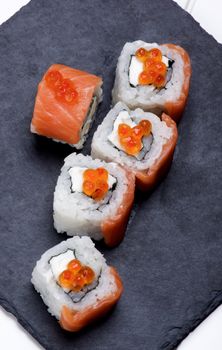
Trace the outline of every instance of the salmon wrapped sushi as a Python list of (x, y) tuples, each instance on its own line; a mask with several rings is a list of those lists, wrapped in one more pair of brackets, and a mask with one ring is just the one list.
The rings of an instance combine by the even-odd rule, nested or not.
[(175, 149), (178, 136), (176, 123), (167, 115), (163, 113), (160, 118), (156, 115), (150, 112), (145, 112), (141, 109), (131, 110), (123, 103), (119, 102), (110, 111), (98, 127), (93, 137), (91, 149), (91, 154), (93, 158), (99, 158), (108, 162), (115, 162), (128, 169), (128, 171), (135, 175), (137, 187), (143, 191), (149, 191), (153, 189), (165, 175), (170, 167)]
[(177, 122), (179, 121), (187, 100), (189, 89), (191, 73), (191, 63), (188, 53), (182, 48), (173, 44), (167, 44), (159, 45), (155, 43), (150, 44), (140, 40), (125, 44), (118, 61), (114, 86), (112, 93), (114, 104), (120, 101), (124, 102), (129, 108), (133, 109), (138, 108), (155, 113), (159, 115), (164, 112)]
[(102, 99), (102, 79), (92, 74), (59, 64), (53, 64), (47, 71), (39, 84), (35, 103), (33, 117), (31, 123), (31, 132), (68, 144), (78, 149), (82, 148), (87, 136), (98, 106)]
[(117, 302), (122, 294), (123, 288), (122, 282), (116, 270), (112, 267), (108, 266), (102, 254), (95, 248), (93, 243), (89, 237), (81, 237), (76, 236), (57, 245), (45, 252), (37, 263), (32, 273), (32, 277), (31, 281), (37, 291), (41, 296), (44, 302), (48, 308), (48, 312), (58, 320), (62, 328), (68, 331), (75, 332), (80, 330), (100, 317), (106, 314)]
[(108, 163), (96, 159), (94, 160), (89, 156), (73, 153), (66, 158), (55, 188), (53, 209), (54, 213), (54, 228), (60, 233), (64, 232), (71, 236), (83, 233), (96, 240), (104, 239), (105, 243), (111, 247), (118, 245), (122, 240), (124, 236), (127, 224), (134, 198), (135, 182), (135, 178), (133, 174), (116, 163)]

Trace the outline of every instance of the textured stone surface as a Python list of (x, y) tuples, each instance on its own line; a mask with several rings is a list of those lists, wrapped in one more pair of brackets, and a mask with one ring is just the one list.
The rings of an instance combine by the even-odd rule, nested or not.
[[(221, 192), (222, 159), (221, 155), (222, 137), (221, 98), (222, 48), (215, 40), (203, 31), (191, 17), (170, 0), (105, 1), (93, 0), (34, 0), (0, 28), (0, 137), (1, 141), (0, 156), (1, 161), (0, 176), (0, 238), (0, 302), (6, 309), (15, 314), (24, 327), (47, 349), (116, 350), (134, 349), (141, 350), (171, 349), (200, 321), (221, 302), (222, 277)], [(71, 148), (31, 134), (29, 130), (37, 84), (47, 67), (56, 62), (65, 64), (104, 76), (104, 101), (98, 112), (96, 121), (83, 152), (89, 153), (91, 138), (95, 129), (109, 109), (115, 66), (123, 43), (137, 39), (162, 43), (169, 42), (179, 44), (189, 51), (192, 60), (193, 72), (189, 101), (179, 128), (179, 140), (171, 170), (168, 176), (148, 198), (137, 197), (133, 216), (124, 241), (117, 249), (109, 250), (99, 243), (99, 248), (104, 252), (109, 263), (117, 267), (125, 285), (125, 291), (119, 305), (106, 320), (78, 334), (68, 334), (61, 330), (55, 319), (48, 314), (44, 304), (30, 283), (31, 272), (36, 261), (45, 250), (61, 241), (65, 236), (59, 235), (53, 230), (52, 213), (53, 191), (64, 157), (71, 152)]]

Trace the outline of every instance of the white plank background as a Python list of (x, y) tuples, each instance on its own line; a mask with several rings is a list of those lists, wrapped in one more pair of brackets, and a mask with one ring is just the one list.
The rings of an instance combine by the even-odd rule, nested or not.
[[(222, 306), (221, 306), (212, 314), (193, 332), (186, 338), (178, 348), (178, 350), (222, 350)], [(204, 29), (214, 36), (218, 42), (222, 43), (222, 0), (174, 0), (182, 7), (192, 14), (192, 15), (201, 25)], [(0, 307), (0, 349), (5, 350), (43, 350), (37, 342), (21, 327), (13, 316)], [(23, 6), (29, 2), (29, 0), (8, 0), (6, 1), (0, 0), (0, 24), (5, 21)]]
[(222, 0), (173, 0), (176, 2), (182, 7), (192, 14), (192, 15), (201, 25), (207, 32), (213, 35), (218, 42), (222, 43)]

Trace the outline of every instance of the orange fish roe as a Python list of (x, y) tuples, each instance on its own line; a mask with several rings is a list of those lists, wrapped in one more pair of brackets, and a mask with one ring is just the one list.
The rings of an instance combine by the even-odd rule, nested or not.
[(152, 48), (154, 49), (149, 50), (147, 55), (149, 59), (153, 59), (157, 61), (161, 61), (162, 59), (162, 55), (161, 51), (157, 48)]
[(104, 198), (104, 196), (108, 191), (108, 185), (107, 180), (99, 179), (96, 182), (96, 189), (94, 193), (93, 192), (92, 197), (93, 199), (98, 201)]
[(141, 139), (137, 139), (132, 136), (129, 136), (129, 137), (121, 139), (120, 142), (124, 149), (126, 153), (133, 156), (138, 154), (142, 148), (142, 144)]
[(143, 61), (143, 71), (140, 73), (139, 78), (139, 84), (142, 85), (148, 85), (152, 84), (157, 87), (159, 88), (165, 86), (166, 82), (167, 67), (162, 61), (162, 55), (161, 51), (157, 48), (154, 48), (150, 50), (147, 50), (143, 48), (139, 48), (136, 52), (135, 54), (138, 60), (139, 59), (142, 63)]
[(62, 272), (59, 276), (59, 283), (63, 288), (67, 288), (75, 292), (78, 292), (83, 288), (88, 285), (92, 283), (95, 277), (95, 274), (93, 270), (88, 266), (82, 265), (80, 261), (77, 259), (73, 259), (68, 263), (67, 268), (67, 269)]
[(136, 52), (136, 54), (135, 54), (138, 59), (143, 62), (148, 58), (148, 52), (147, 50), (143, 48), (139, 48)]
[[(127, 154), (136, 156), (139, 153), (143, 146), (142, 142), (142, 138), (143, 136), (147, 136), (150, 134), (152, 127), (151, 123), (147, 120), (141, 120), (139, 124), (131, 128), (129, 125), (123, 123), (119, 124), (118, 129), (118, 131), (119, 141), (122, 146)], [(127, 133), (122, 131), (126, 131), (127, 129)]]
[(143, 130), (144, 136), (148, 136), (151, 132), (152, 128), (152, 126), (149, 120), (141, 120), (139, 124), (139, 125)]
[(103, 179), (105, 181), (109, 180), (108, 179), (108, 171), (106, 169), (102, 168), (97, 168), (96, 171), (99, 176), (99, 179)]
[(93, 196), (91, 195), (95, 192), (96, 188), (95, 182), (94, 182), (91, 180), (85, 180), (83, 183), (83, 192), (88, 196)]
[(105, 169), (101, 167), (102, 168), (92, 169), (87, 169), (84, 171), (83, 178), (84, 179), (83, 184), (83, 192), (87, 195), (91, 197), (95, 200), (98, 201), (104, 198), (106, 194), (108, 191), (108, 171)]
[(161, 74), (157, 76), (154, 83), (156, 87), (162, 87), (164, 86), (166, 81), (164, 76), (162, 76)]
[(74, 276), (72, 272), (73, 271), (71, 271), (67, 269), (68, 270), (65, 270), (60, 274), (59, 279), (59, 284), (64, 288), (69, 288), (69, 290), (72, 286)]
[(55, 70), (52, 70), (47, 73), (45, 77), (47, 86), (54, 92), (56, 98), (61, 102), (68, 104), (73, 104), (75, 103), (78, 96), (78, 94), (76, 90), (73, 86), (72, 81), (69, 79), (64, 79), (61, 73), (60, 72)]
[(139, 84), (142, 85), (147, 85), (152, 84), (154, 83), (157, 76), (157, 72), (154, 70), (150, 70), (152, 69), (145, 71), (144, 71), (140, 73), (139, 78)]
[(125, 137), (130, 136), (131, 132), (131, 127), (129, 125), (122, 123), (123, 124), (119, 124), (118, 129), (118, 133), (119, 137)]
[(78, 292), (86, 285), (88, 284), (84, 282), (86, 281), (85, 280), (83, 275), (79, 273), (74, 277), (74, 278), (72, 286), (72, 291)]
[(60, 72), (55, 70), (52, 70), (47, 73), (45, 78), (46, 78), (47, 85), (52, 88), (53, 88), (57, 85), (61, 83), (63, 78), (62, 77), (61, 73)]
[(74, 259), (70, 261), (67, 267), (68, 267), (68, 270), (72, 272), (77, 273), (79, 272), (82, 266), (79, 260), (78, 259)]
[(156, 62), (152, 63), (152, 66), (151, 64), (150, 69), (152, 69), (158, 73), (158, 74), (162, 74), (164, 76), (167, 72), (167, 68), (165, 64), (161, 61), (160, 62)]
[(89, 267), (87, 266), (83, 266), (80, 272), (81, 274), (84, 278), (86, 284), (91, 284), (93, 281), (95, 277), (94, 271)]

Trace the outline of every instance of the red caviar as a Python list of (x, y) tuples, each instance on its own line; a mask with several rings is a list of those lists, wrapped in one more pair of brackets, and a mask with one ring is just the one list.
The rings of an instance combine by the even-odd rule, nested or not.
[(148, 136), (151, 132), (152, 128), (152, 126), (149, 120), (141, 120), (139, 124), (139, 125), (143, 130), (144, 136)]
[(141, 128), (140, 124), (136, 126), (132, 128), (132, 129), (131, 133), (134, 139), (138, 139), (136, 138), (141, 139), (144, 135), (143, 128)]
[(89, 266), (83, 265), (81, 263), (78, 259), (73, 259), (68, 263), (67, 268), (67, 269), (62, 272), (59, 276), (59, 283), (63, 288), (67, 288), (72, 290), (73, 291), (78, 292), (84, 287), (92, 283), (95, 277), (95, 273), (94, 272)]
[(147, 58), (144, 63), (143, 68), (144, 66), (144, 71), (148, 71), (155, 63), (156, 61), (155, 60), (151, 58)]
[(51, 70), (46, 74), (45, 78), (47, 86), (54, 92), (56, 99), (62, 102), (68, 104), (74, 104), (78, 96), (78, 94), (72, 83), (73, 82), (69, 79), (64, 79), (61, 73), (60, 72), (55, 70)]
[[(147, 120), (141, 120), (139, 124), (132, 128), (126, 124), (119, 124), (118, 129), (118, 131), (119, 141), (122, 146), (128, 155), (135, 155), (139, 153), (143, 146), (142, 141), (141, 141), (143, 136), (148, 136), (150, 133), (152, 128), (151, 123)], [(122, 134), (122, 130), (127, 126), (128, 134), (126, 135)]]
[(161, 87), (165, 86), (166, 80), (164, 76), (160, 74), (156, 77), (156, 78), (154, 83), (156, 87)]
[(162, 61), (162, 55), (161, 51), (157, 48), (154, 48), (150, 50), (146, 50), (145, 48), (139, 48), (136, 52), (135, 54), (138, 59), (142, 62), (143, 62), (143, 71), (140, 73), (139, 78), (139, 84), (142, 85), (148, 85), (152, 84), (157, 87), (159, 88), (165, 86), (166, 82), (167, 67)]
[(93, 192), (92, 197), (93, 199), (98, 201), (104, 198), (104, 196), (108, 191), (108, 185), (107, 181), (101, 180), (103, 179), (98, 179), (96, 182), (96, 189), (94, 193)]
[(86, 283), (85, 282), (84, 276), (82, 274), (78, 273), (74, 278), (72, 286), (72, 291), (78, 292), (84, 287)]
[(95, 277), (95, 273), (94, 272), (91, 268), (87, 266), (83, 266), (80, 272), (84, 278), (85, 283), (87, 284), (91, 284), (93, 281)]
[(78, 259), (74, 259), (70, 261), (67, 267), (68, 267), (68, 270), (74, 273), (78, 273), (79, 272), (81, 268), (81, 264), (79, 260)]
[(157, 74), (155, 70), (150, 70), (148, 71), (144, 71), (140, 73), (139, 78), (139, 84), (142, 85), (146, 85), (153, 84), (156, 78)]
[(55, 70), (52, 70), (48, 72), (45, 77), (47, 85), (52, 88), (53, 88), (61, 82), (63, 78), (62, 77), (61, 73), (60, 72)]
[(118, 129), (118, 133), (120, 137), (125, 137), (130, 136), (131, 132), (131, 129), (129, 125), (122, 123), (123, 124), (119, 124)]
[(120, 142), (127, 154), (131, 155), (135, 155), (139, 153), (142, 148), (142, 144), (141, 139), (136, 139), (132, 136), (129, 136), (129, 137), (121, 139)]
[(72, 272), (73, 271), (71, 271), (67, 269), (68, 270), (65, 270), (60, 274), (59, 279), (59, 284), (64, 288), (71, 288), (72, 286), (74, 276)]
[(154, 48), (148, 51), (148, 55), (149, 59), (153, 59), (157, 61), (161, 61), (162, 59), (162, 55), (161, 51), (157, 48)]
[(108, 171), (105, 169), (101, 167), (102, 168), (97, 168), (96, 170), (99, 177), (99, 179), (103, 179), (105, 181), (109, 180), (108, 179)]
[(143, 62), (147, 59), (148, 55), (148, 51), (147, 50), (143, 48), (139, 48), (136, 52), (136, 54), (135, 54), (138, 59)]
[(94, 182), (91, 180), (85, 180), (83, 183), (83, 192), (88, 196), (92, 196), (96, 189), (96, 187), (95, 182)]
[(88, 180), (94, 182), (97, 178), (97, 172), (93, 169), (86, 169), (84, 172), (84, 180)]
[(156, 62), (152, 63), (152, 66), (151, 64), (150, 69), (152, 69), (156, 71), (158, 73), (164, 75), (167, 73), (167, 68), (165, 64), (161, 61), (160, 62)]
[(94, 200), (98, 201), (104, 198), (104, 197), (108, 191), (108, 171), (101, 167), (100, 168), (94, 169), (87, 169), (84, 171), (83, 178), (84, 179), (83, 184), (83, 191), (86, 195), (91, 196)]

